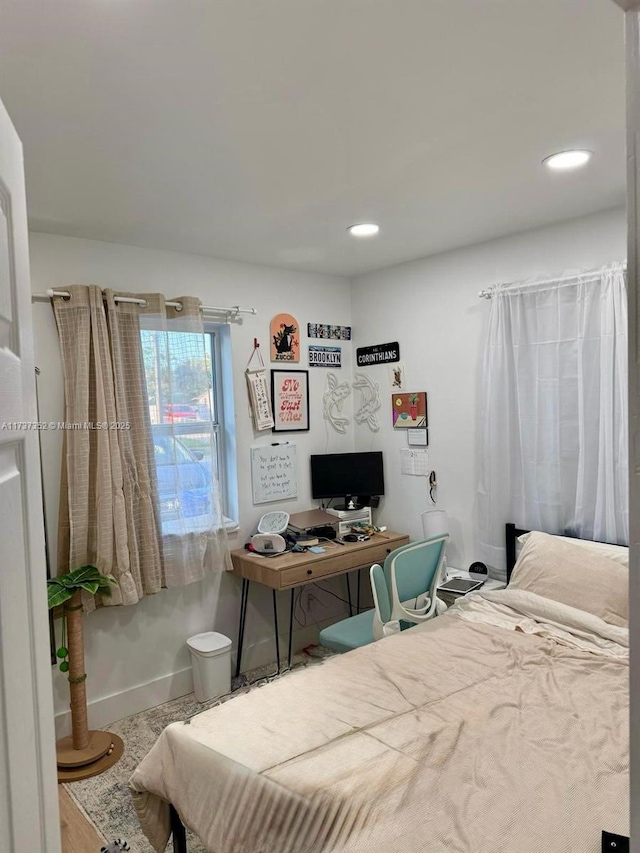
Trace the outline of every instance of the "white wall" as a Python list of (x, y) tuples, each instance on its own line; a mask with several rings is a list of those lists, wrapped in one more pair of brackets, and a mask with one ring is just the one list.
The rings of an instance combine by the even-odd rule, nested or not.
[[(310, 453), (353, 449), (353, 434), (328, 436), (322, 415), (322, 399), (326, 371), (318, 367), (310, 369), (310, 433), (286, 434), (298, 446), (299, 472), (299, 498), (293, 501), (254, 507), (251, 498), (249, 446), (271, 443), (272, 433), (254, 433), (248, 411), (244, 371), (256, 335), (260, 340), (268, 363), (269, 323), (274, 314), (287, 310), (297, 318), (305, 334), (307, 321), (351, 325), (349, 282), (345, 279), (216, 260), (209, 258), (36, 233), (31, 234), (32, 291), (41, 293), (49, 287), (63, 289), (70, 284), (91, 284), (127, 291), (159, 291), (168, 296), (194, 295), (206, 304), (257, 307), (257, 317), (245, 315), (241, 324), (231, 324), (236, 422), (240, 531), (232, 536), (231, 548), (242, 547), (262, 512), (273, 505), (292, 512), (312, 506), (307, 460)], [(240, 581), (226, 574), (182, 589), (165, 590), (133, 607), (105, 608), (85, 618), (88, 699), (91, 707), (90, 725), (99, 726), (190, 690), (189, 656), (185, 646), (186, 638), (201, 631), (216, 629), (237, 640)], [(41, 421), (63, 420), (63, 389), (58, 342), (51, 306), (37, 303), (33, 305), (36, 361), (42, 372), (38, 383)], [(250, 597), (243, 668), (274, 659), (271, 594), (254, 583)], [(61, 433), (42, 432), (45, 495), (51, 552), (55, 564)], [(68, 684), (58, 672), (53, 676), (57, 714), (68, 709)], [(330, 617), (342, 608), (338, 602), (315, 591), (318, 602), (316, 618)], [(342, 341), (344, 376), (351, 377), (351, 343)], [(314, 630), (298, 632), (297, 647), (314, 640)], [(303, 334), (300, 368), (307, 368), (307, 337)], [(281, 596), (283, 625), (289, 596)]]
[[(589, 268), (626, 257), (626, 222), (624, 209), (615, 209), (557, 225), (507, 237), (361, 276), (352, 281), (354, 347), (398, 340), (408, 379), (407, 390), (428, 392), (429, 461), (438, 478), (438, 507), (449, 511), (452, 538), (448, 561), (450, 565), (465, 568), (475, 559), (475, 495), (479, 472), (478, 414), (482, 349), (490, 302), (478, 298), (478, 291), (499, 282), (521, 280), (539, 274), (556, 274), (570, 269)], [(431, 506), (426, 479), (399, 474), (400, 448), (407, 446), (405, 433), (391, 428), (389, 365), (361, 369), (381, 384), (383, 426), (373, 441), (373, 448), (384, 450), (386, 490), (384, 501), (384, 522), (393, 528), (406, 530), (414, 537), (421, 535), (420, 513)], [(373, 440), (368, 428), (356, 426), (355, 449), (370, 449)]]
[[(489, 303), (478, 298), (478, 291), (497, 282), (596, 266), (626, 257), (626, 211), (618, 209), (382, 270), (348, 282), (344, 279), (215, 260), (210, 258), (41, 234), (31, 234), (32, 287), (37, 292), (77, 283), (92, 283), (121, 290), (196, 295), (207, 304), (238, 304), (259, 309), (258, 317), (247, 317), (232, 329), (241, 531), (232, 540), (232, 547), (241, 547), (262, 511), (251, 503), (249, 446), (271, 440), (253, 432), (248, 413), (243, 372), (256, 335), (267, 350), (269, 318), (281, 310), (291, 311), (305, 330), (308, 320), (353, 325), (354, 341), (343, 343), (343, 377), (351, 378), (356, 346), (399, 340), (409, 389), (428, 392), (430, 464), (438, 476), (438, 506), (450, 512), (452, 535), (449, 564), (466, 567), (474, 558), (475, 494), (479, 467), (477, 417), (482, 344)], [(165, 590), (131, 608), (107, 608), (85, 617), (90, 723), (96, 727), (190, 690), (189, 658), (184, 644), (186, 637), (203, 630), (217, 629), (236, 640), (240, 582), (227, 575), (177, 590)], [(420, 513), (429, 507), (427, 480), (399, 474), (399, 449), (406, 446), (406, 434), (391, 429), (389, 365), (361, 369), (380, 383), (382, 395), (381, 430), (377, 434), (362, 426), (342, 437), (325, 429), (321, 403), (326, 371), (310, 369), (311, 432), (294, 436), (300, 459), (299, 500), (276, 505), (291, 511), (311, 506), (308, 470), (304, 463), (310, 452), (381, 449), (385, 454), (386, 493), (377, 516), (379, 523), (420, 536)], [(63, 391), (57, 336), (50, 306), (37, 303), (33, 308), (37, 363), (43, 372), (39, 382), (41, 420), (61, 420)], [(254, 584), (251, 594), (244, 661), (247, 667), (273, 659), (271, 594)], [(46, 432), (42, 434), (49, 535), (54, 556), (59, 481), (61, 434)], [(339, 602), (315, 590), (314, 618), (330, 620), (342, 611)], [(60, 716), (68, 707), (67, 681), (59, 673), (53, 677), (59, 730), (64, 730)], [(315, 628), (296, 631), (298, 648), (316, 638)], [(306, 367), (307, 338), (303, 336), (302, 368)], [(287, 597), (281, 596), (284, 625)]]

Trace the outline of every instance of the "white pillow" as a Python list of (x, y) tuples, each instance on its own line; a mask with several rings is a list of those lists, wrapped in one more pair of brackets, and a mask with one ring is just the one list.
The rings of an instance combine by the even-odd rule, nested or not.
[(539, 532), (531, 532), (520, 537), (523, 546), (511, 576), (509, 587), (525, 590), (593, 614), (613, 625), (626, 628), (628, 624), (628, 567), (605, 556), (599, 549), (581, 547), (572, 540)]
[(604, 556), (628, 568), (629, 564), (629, 547), (616, 545), (569, 537), (559, 536), (555, 536), (558, 538), (581, 547), (585, 547)]

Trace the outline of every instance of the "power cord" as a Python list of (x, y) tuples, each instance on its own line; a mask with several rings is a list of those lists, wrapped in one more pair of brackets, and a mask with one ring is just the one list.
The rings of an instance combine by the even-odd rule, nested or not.
[(324, 592), (332, 596), (340, 601), (345, 604), (349, 605), (349, 601), (342, 598), (338, 595), (332, 591), (321, 586), (317, 582), (313, 582), (313, 586), (317, 587), (319, 590)]
[[(294, 603), (294, 616), (296, 623), (302, 627), (307, 627), (307, 620), (308, 614), (304, 607), (302, 599), (304, 588), (305, 587), (301, 587), (296, 596)], [(302, 612), (303, 620), (299, 618), (296, 612), (299, 607)]]
[(433, 469), (429, 475), (429, 495), (431, 500), (434, 505), (438, 502), (435, 494), (437, 487), (436, 473)]

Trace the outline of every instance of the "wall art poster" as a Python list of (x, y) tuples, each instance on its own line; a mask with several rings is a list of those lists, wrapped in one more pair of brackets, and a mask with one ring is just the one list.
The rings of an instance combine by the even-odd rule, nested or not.
[(309, 346), (309, 367), (326, 367), (341, 368), (341, 347)]
[(298, 322), (292, 315), (285, 313), (277, 314), (271, 321), (270, 328), (270, 337), (271, 343), (270, 350), (272, 362), (298, 363), (300, 359), (299, 326)]
[(353, 389), (361, 394), (360, 408), (355, 412), (354, 417), (357, 424), (367, 424), (373, 432), (377, 432), (380, 427), (379, 417), (377, 413), (381, 406), (381, 402), (378, 383), (372, 381), (369, 376), (362, 373), (354, 373)]
[(326, 377), (325, 390), (323, 394), (323, 413), (325, 421), (331, 424), (338, 433), (346, 434), (346, 428), (350, 422), (350, 418), (342, 415), (344, 401), (351, 395), (351, 385), (346, 381), (340, 382), (336, 375), (332, 373), (327, 373)]
[(427, 396), (426, 392), (418, 392), (416, 393), (396, 393), (392, 395), (392, 405), (393, 427), (396, 429), (409, 429), (419, 427), (423, 428), (428, 426), (427, 419)]
[(250, 405), (256, 431), (260, 431), (272, 428), (274, 424), (266, 377), (266, 372), (263, 368), (255, 370), (247, 369), (245, 373), (247, 381)]
[(308, 371), (302, 370), (283, 370), (273, 369), (271, 373), (271, 386), (274, 422), (273, 432), (296, 431), (306, 431), (310, 430), (309, 415), (309, 400)]
[(389, 368), (391, 388), (395, 391), (402, 391), (405, 387), (405, 365), (401, 362), (397, 362)]
[(307, 327), (308, 331), (307, 337), (311, 338), (315, 338), (337, 340), (351, 340), (351, 327), (347, 326), (333, 325), (313, 323), (308, 323)]

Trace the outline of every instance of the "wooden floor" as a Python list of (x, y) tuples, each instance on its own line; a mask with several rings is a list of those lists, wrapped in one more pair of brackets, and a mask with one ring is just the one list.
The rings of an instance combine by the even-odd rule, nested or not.
[(105, 843), (75, 804), (63, 786), (58, 784), (62, 848), (62, 853), (99, 853), (100, 849)]

